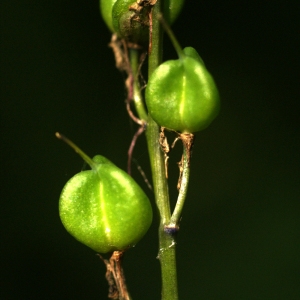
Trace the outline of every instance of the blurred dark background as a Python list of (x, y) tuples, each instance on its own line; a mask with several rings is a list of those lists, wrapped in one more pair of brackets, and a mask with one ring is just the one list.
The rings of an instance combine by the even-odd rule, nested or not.
[[(190, 188), (178, 240), (178, 278), (181, 299), (250, 299), (300, 299), (300, 197), (299, 162), (300, 151), (299, 100), (299, 1), (187, 1), (186, 6), (173, 28), (182, 45), (196, 47), (218, 84), (222, 102), (221, 113), (208, 129), (197, 134), (193, 156)], [(124, 76), (115, 69), (112, 52), (107, 46), (111, 36), (100, 17), (97, 0), (49, 1), (27, 1), (3, 0), (1, 4), (1, 179), (1, 299), (107, 299), (107, 284), (104, 278), (105, 267), (94, 252), (68, 235), (61, 223), (58, 214), (58, 197), (66, 181), (83, 167), (82, 159), (69, 147), (55, 138), (54, 133), (60, 131), (69, 137), (91, 156), (98, 154), (106, 156), (122, 168), (126, 168), (128, 147), (136, 128), (130, 121), (125, 110)], [(160, 299), (160, 270), (157, 258), (157, 218), (148, 234), (136, 247), (128, 252), (124, 262), (127, 280), (133, 299)], [(145, 139), (141, 137), (133, 155), (150, 178)], [(166, 37), (165, 59), (176, 58), (176, 54)], [(176, 199), (176, 173), (173, 173), (170, 187), (172, 199)], [(133, 166), (135, 178), (153, 199), (138, 171)], [(174, 165), (179, 156), (170, 158)]]

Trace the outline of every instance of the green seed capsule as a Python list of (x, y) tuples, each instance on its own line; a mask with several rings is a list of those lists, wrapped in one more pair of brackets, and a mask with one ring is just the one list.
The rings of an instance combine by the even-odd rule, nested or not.
[(112, 33), (113, 32), (114, 32), (113, 24), (112, 19), (112, 10), (113, 6), (117, 0), (100, 0), (100, 11), (103, 19), (106, 24)]
[(185, 0), (166, 0), (162, 2), (164, 6), (163, 9), (163, 15), (166, 21), (171, 25), (173, 24), (179, 15), (183, 8), (183, 7)]
[(68, 232), (79, 241), (96, 251), (100, 253), (105, 253), (118, 250), (119, 251), (124, 250), (135, 245), (144, 235), (150, 226), (152, 221), (152, 210), (150, 202), (148, 198), (136, 182), (126, 173), (120, 169), (103, 156), (97, 155), (91, 160), (82, 151), (83, 157), (90, 165), (93, 170), (83, 171), (77, 174), (69, 180), (63, 189), (59, 201), (59, 212), (62, 223)]
[[(126, 41), (144, 46), (148, 44), (147, 43), (149, 38), (149, 11), (150, 7), (145, 7), (144, 9), (135, 2), (137, 1), (127, 0), (117, 0), (112, 9), (112, 19), (114, 31), (118, 34), (118, 36), (125, 39)], [(140, 6), (141, 10), (137, 11)]]
[(180, 59), (167, 61), (160, 65), (153, 73), (149, 79), (146, 90), (146, 101), (149, 113), (154, 120), (161, 126), (168, 128), (168, 129), (184, 133), (193, 133), (205, 129), (217, 115), (219, 111), (220, 105), (218, 90), (212, 77), (206, 68), (201, 58), (193, 47), (188, 47), (183, 50)]
[[(110, 30), (118, 34), (122, 38), (130, 42), (142, 45), (146, 45), (149, 37), (149, 13), (151, 8), (158, 0), (100, 0), (100, 9), (102, 17)], [(184, 0), (165, 0), (163, 3), (163, 15), (169, 24), (173, 24), (183, 7)]]

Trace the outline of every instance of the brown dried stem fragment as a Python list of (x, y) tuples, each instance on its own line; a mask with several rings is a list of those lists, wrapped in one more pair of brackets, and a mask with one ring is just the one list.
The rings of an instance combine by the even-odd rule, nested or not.
[(108, 46), (112, 49), (115, 57), (116, 67), (118, 69), (121, 71), (126, 71), (128, 74), (129, 68), (129, 63), (127, 47), (126, 43), (123, 40), (119, 39), (117, 35), (115, 34), (113, 34), (111, 38), (111, 40)]
[(163, 152), (164, 152), (165, 164), (165, 175), (167, 179), (168, 177), (168, 161), (169, 157), (168, 154), (170, 151), (170, 147), (168, 143), (167, 137), (166, 137), (164, 132), (165, 128), (166, 127), (161, 127), (161, 129), (159, 139), (159, 143)]
[(101, 259), (105, 264), (107, 270), (105, 275), (109, 285), (109, 292), (108, 297), (109, 299), (118, 300), (129, 300), (131, 299), (126, 286), (125, 279), (123, 272), (123, 268), (122, 268), (121, 264), (123, 253), (122, 251), (114, 251), (111, 256), (109, 260), (105, 259), (99, 254), (98, 254)]
[(183, 154), (181, 160), (177, 163), (179, 168), (179, 176), (177, 185), (177, 189), (180, 190), (182, 178), (183, 170), (183, 164), (184, 166), (183, 158)]
[(192, 134), (186, 134), (182, 133), (184, 134), (180, 134), (179, 139), (181, 139), (182, 142), (184, 147), (186, 148), (187, 155), (188, 167), (190, 166), (191, 157), (192, 153), (193, 143), (194, 145), (194, 140), (195, 136)]

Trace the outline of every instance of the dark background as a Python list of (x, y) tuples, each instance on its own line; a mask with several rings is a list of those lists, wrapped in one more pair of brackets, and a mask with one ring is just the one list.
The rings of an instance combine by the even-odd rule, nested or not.
[[(220, 115), (207, 130), (198, 133), (193, 155), (191, 183), (178, 240), (178, 271), (180, 299), (262, 299), (300, 299), (300, 257), (299, 106), (299, 1), (187, 1), (186, 6), (173, 28), (182, 45), (196, 47), (217, 82), (222, 99), (222, 109)], [(135, 130), (126, 113), (124, 106), (125, 92), (123, 84), (124, 76), (115, 69), (113, 55), (107, 45), (111, 37), (99, 15), (97, 0), (49, 1), (1, 1), (1, 148), (2, 152), (1, 171), (1, 299), (106, 299), (107, 285), (104, 278), (105, 268), (94, 252), (70, 237), (61, 224), (58, 214), (58, 200), (61, 189), (69, 178), (82, 169), (82, 160), (66, 145), (55, 138), (54, 133), (59, 131), (67, 135), (90, 155), (103, 154), (125, 170), (128, 147)], [(160, 271), (157, 256), (157, 219), (148, 234), (134, 249), (128, 251), (124, 264), (128, 283), (133, 299), (160, 299)], [(145, 139), (141, 138), (133, 154), (150, 178)], [(166, 38), (165, 59), (176, 58), (176, 54)], [(172, 199), (176, 199), (175, 172), (170, 187)], [(146, 191), (146, 186), (135, 167), (134, 176)], [(178, 158), (171, 157), (174, 164)]]

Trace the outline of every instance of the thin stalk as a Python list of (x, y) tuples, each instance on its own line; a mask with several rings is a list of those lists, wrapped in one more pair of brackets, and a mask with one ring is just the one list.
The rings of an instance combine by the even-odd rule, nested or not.
[(187, 147), (184, 145), (183, 149), (183, 153), (182, 160), (179, 164), (180, 164), (180, 168), (182, 168), (182, 173), (181, 173), (179, 185), (180, 185), (179, 192), (175, 208), (172, 214), (172, 215), (169, 226), (167, 227), (174, 228), (179, 228), (179, 223), (182, 213), (183, 208), (187, 193), (189, 180), (190, 172), (190, 165), (188, 151)]
[(92, 169), (96, 169), (97, 168), (97, 164), (87, 155), (75, 144), (73, 142), (63, 135), (57, 132), (55, 134), (58, 139), (60, 139), (66, 143), (72, 148), (76, 151), (75, 152), (79, 154), (83, 159)]
[(140, 86), (139, 81), (139, 51), (136, 49), (131, 49), (133, 48), (129, 49), (130, 63), (133, 79), (133, 99), (135, 107), (136, 110), (139, 117), (142, 121), (146, 122), (148, 118), (147, 112), (144, 104)]
[(185, 55), (183, 51), (181, 46), (180, 45), (171, 28), (167, 22), (165, 20), (161, 14), (158, 16), (159, 20), (163, 26), (164, 29), (168, 35), (177, 53), (180, 58), (184, 57)]

